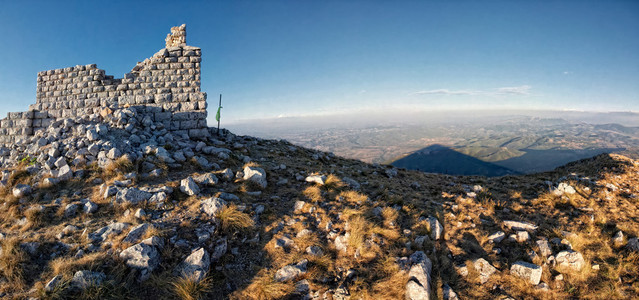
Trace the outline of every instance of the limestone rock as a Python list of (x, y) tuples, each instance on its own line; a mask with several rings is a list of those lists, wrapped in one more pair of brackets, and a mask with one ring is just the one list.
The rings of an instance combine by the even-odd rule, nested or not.
[(489, 262), (482, 258), (480, 258), (473, 261), (474, 268), (479, 272), (480, 281), (482, 284), (488, 281), (491, 275), (495, 273), (498, 270), (493, 266), (489, 263)]
[(413, 300), (430, 299), (431, 281), (432, 262), (426, 257), (423, 260), (415, 264), (410, 268), (409, 273), (409, 280), (406, 286), (406, 294), (405, 299), (409, 300)]
[(199, 248), (191, 253), (181, 264), (177, 266), (176, 272), (182, 276), (186, 278), (190, 278), (196, 281), (199, 281), (205, 278), (207, 272), (208, 272), (210, 264), (210, 257), (208, 252), (203, 248)]
[(123, 240), (123, 242), (130, 243), (137, 243), (139, 239), (143, 236), (150, 227), (150, 224), (146, 223), (145, 223), (138, 225), (131, 229), (127, 235)]
[(88, 238), (93, 242), (101, 242), (105, 240), (110, 236), (119, 234), (130, 225), (126, 223), (114, 223), (109, 225), (108, 225), (101, 228), (92, 233), (88, 233)]
[(494, 243), (500, 243), (505, 237), (505, 233), (501, 231), (498, 231), (488, 236), (488, 240)]
[(435, 217), (429, 216), (428, 221), (430, 225), (431, 231), (431, 238), (435, 240), (440, 240), (443, 236), (443, 232), (444, 228), (443, 227), (440, 223)]
[(613, 244), (618, 247), (621, 246), (623, 246), (624, 242), (624, 236), (622, 231), (618, 231), (615, 235), (612, 240), (613, 240)]
[(160, 261), (160, 254), (156, 248), (156, 247), (143, 243), (139, 243), (126, 249), (120, 253), (120, 258), (124, 260), (127, 265), (132, 268), (138, 269), (141, 271), (139, 279), (142, 281), (148, 279), (152, 271), (159, 265)]
[(21, 198), (30, 195), (32, 192), (31, 186), (26, 184), (18, 184), (13, 188), (12, 192), (14, 197), (19, 198)]
[(267, 186), (267, 182), (266, 173), (263, 168), (253, 167), (248, 166), (244, 168), (243, 172), (244, 174), (243, 179), (246, 180), (250, 181), (255, 183), (262, 188), (266, 188)]
[(459, 298), (457, 295), (449, 285), (445, 284), (442, 287), (442, 294), (444, 300), (459, 300)]
[(288, 265), (283, 267), (277, 271), (274, 277), (275, 281), (279, 282), (283, 282), (291, 280), (306, 273), (307, 271), (307, 266), (308, 260), (304, 259), (296, 264)]
[(315, 183), (319, 185), (324, 185), (327, 178), (325, 175), (310, 175), (312, 176), (307, 176), (305, 179), (305, 181), (311, 183)]
[(214, 174), (210, 173), (205, 173), (207, 174), (200, 175), (194, 178), (193, 178), (197, 184), (200, 184), (210, 186), (216, 185), (218, 183), (218, 179)]
[(578, 252), (569, 250), (559, 252), (555, 258), (555, 260), (559, 266), (566, 267), (576, 271), (581, 270), (585, 264), (583, 256)]
[(190, 196), (197, 195), (201, 192), (198, 186), (193, 179), (190, 176), (185, 179), (181, 180), (180, 187), (180, 191)]
[(101, 272), (94, 272), (86, 270), (76, 271), (71, 281), (71, 286), (81, 289), (85, 289), (91, 286), (95, 286), (99, 285), (106, 279), (106, 275)]
[(45, 285), (44, 290), (47, 292), (51, 292), (57, 288), (62, 282), (63, 277), (61, 276), (63, 275), (56, 275)]
[(639, 241), (637, 237), (635, 237), (628, 239), (628, 241), (626, 247), (631, 250), (639, 252)]
[(540, 252), (540, 253), (543, 257), (547, 257), (551, 255), (552, 255), (552, 249), (549, 244), (547, 240), (543, 239), (539, 239), (541, 240), (537, 240), (536, 243), (538, 245)]
[(512, 229), (512, 230), (521, 231), (533, 231), (537, 230), (538, 226), (535, 225), (527, 222), (515, 221), (513, 221), (507, 220), (503, 222), (504, 225)]
[(530, 282), (531, 284), (536, 285), (540, 282), (542, 274), (542, 267), (534, 264), (529, 263), (522, 261), (517, 261), (512, 265), (510, 270), (511, 274), (522, 278)]
[(223, 207), (227, 205), (227, 202), (219, 198), (213, 197), (203, 200), (201, 204), (201, 210), (203, 211), (210, 216), (216, 216), (216, 215)]
[(91, 201), (88, 201), (84, 204), (83, 209), (86, 214), (91, 214), (97, 211), (98, 209), (98, 205), (95, 203)]
[(148, 192), (140, 190), (136, 188), (124, 188), (117, 191), (116, 197), (116, 201), (121, 202), (135, 204), (145, 201), (149, 200), (152, 196), (152, 194)]

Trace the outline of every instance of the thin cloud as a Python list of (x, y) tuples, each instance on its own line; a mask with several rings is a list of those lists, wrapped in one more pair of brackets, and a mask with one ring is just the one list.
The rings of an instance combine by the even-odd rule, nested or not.
[(498, 88), (496, 91), (497, 94), (502, 95), (528, 95), (531, 88), (531, 86), (525, 85), (521, 86), (515, 87), (506, 87)]
[(429, 90), (419, 91), (412, 94), (417, 95), (476, 95), (482, 92), (478, 91), (464, 90), (456, 90), (440, 89), (436, 89), (434, 90)]
[(521, 85), (523, 86), (508, 87), (504, 87), (488, 90), (459, 90), (439, 89), (418, 91), (410, 94), (413, 95), (450, 95), (455, 96), (459, 95), (466, 96), (482, 95), (484, 96), (523, 95), (529, 95), (532, 87), (528, 85)]

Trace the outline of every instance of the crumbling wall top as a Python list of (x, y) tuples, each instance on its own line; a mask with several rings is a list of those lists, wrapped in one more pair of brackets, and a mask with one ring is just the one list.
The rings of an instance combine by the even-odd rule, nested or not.
[(171, 29), (171, 33), (167, 35), (166, 40), (165, 38), (166, 44), (166, 48), (175, 47), (186, 46), (186, 24), (182, 24), (181, 26), (172, 27)]

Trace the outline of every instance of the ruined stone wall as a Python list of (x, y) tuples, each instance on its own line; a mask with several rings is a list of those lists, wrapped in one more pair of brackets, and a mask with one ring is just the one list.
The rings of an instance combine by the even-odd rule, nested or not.
[[(39, 72), (37, 76), (37, 90), (36, 103), (29, 106), (29, 112), (9, 113), (6, 119), (0, 120), (0, 143), (12, 143), (20, 138), (31, 135), (38, 130), (45, 128), (57, 120), (100, 113), (106, 108), (114, 109), (131, 106), (136, 107), (137, 111), (150, 116), (154, 122), (162, 122), (167, 129), (177, 134), (187, 134), (192, 137), (207, 135), (207, 111), (206, 94), (200, 91), (200, 78), (201, 48), (187, 46), (183, 42), (180, 46), (164, 48), (151, 57), (139, 63), (121, 79), (106, 75), (104, 70), (100, 69), (94, 64), (77, 66)], [(184, 40), (186, 35), (184, 26), (172, 28), (173, 34)]]

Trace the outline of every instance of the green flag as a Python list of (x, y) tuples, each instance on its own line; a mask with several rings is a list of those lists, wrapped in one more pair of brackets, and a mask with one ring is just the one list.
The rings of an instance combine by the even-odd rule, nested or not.
[(220, 120), (220, 116), (221, 108), (223, 107), (219, 106), (215, 117), (216, 121), (219, 122)]

